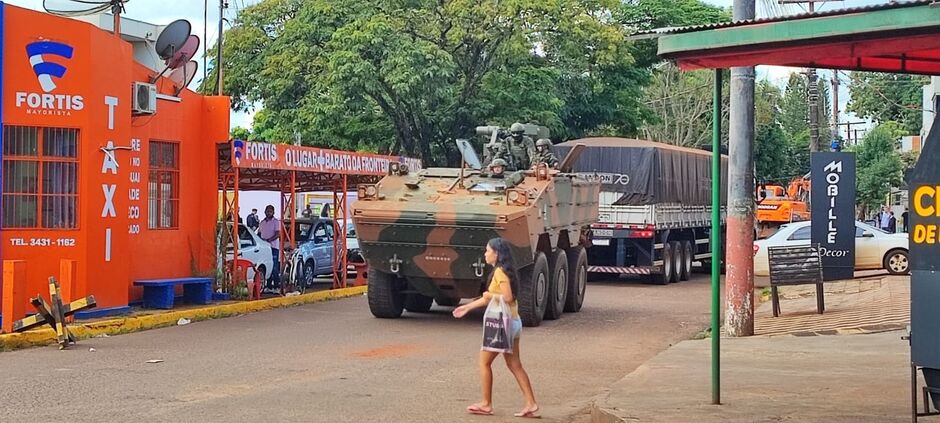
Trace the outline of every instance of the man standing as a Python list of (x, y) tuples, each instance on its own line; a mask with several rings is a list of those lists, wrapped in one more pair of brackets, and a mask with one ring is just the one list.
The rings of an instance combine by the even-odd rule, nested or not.
[(312, 209), (310, 205), (311, 204), (307, 204), (306, 208), (304, 209), (302, 213), (302, 217), (307, 218), (308, 218), (312, 217), (313, 213)]
[(890, 233), (896, 233), (897, 231), (897, 220), (894, 215), (894, 211), (890, 212), (889, 222), (887, 230)]
[(889, 214), (887, 206), (883, 206), (881, 213), (879, 215), (879, 220), (878, 224), (880, 229), (887, 230), (890, 222), (891, 215)]
[(909, 232), (909, 226), (908, 221), (909, 217), (908, 208), (905, 208), (905, 211), (901, 214), (902, 220), (902, 226), (904, 234)]
[(517, 122), (512, 124), (510, 128), (510, 136), (503, 139), (503, 143), (506, 147), (507, 157), (503, 157), (509, 163), (508, 170), (515, 171), (528, 169), (535, 161), (537, 155), (534, 143), (531, 138), (525, 135), (525, 128), (523, 124)]
[(259, 231), (259, 236), (270, 244), (271, 248), (273, 263), (273, 267), (271, 276), (268, 280), (268, 284), (267, 288), (277, 289), (280, 285), (280, 259), (279, 254), (280, 246), (281, 222), (273, 216), (275, 210), (273, 205), (268, 205), (265, 209), (265, 218), (260, 222)]
[(255, 231), (259, 228), (259, 218), (257, 214), (257, 209), (253, 208), (250, 213), (247, 217), (246, 221), (246, 225), (250, 230)]

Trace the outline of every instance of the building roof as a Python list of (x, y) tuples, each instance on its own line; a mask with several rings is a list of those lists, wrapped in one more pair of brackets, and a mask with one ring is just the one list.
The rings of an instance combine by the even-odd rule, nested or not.
[(933, 2), (920, 0), (874, 6), (837, 10), (828, 12), (677, 28), (668, 28), (651, 31), (657, 35), (659, 56), (676, 61), (683, 70), (725, 68), (737, 66), (771, 65), (936, 75), (940, 74), (940, 8), (932, 6)]

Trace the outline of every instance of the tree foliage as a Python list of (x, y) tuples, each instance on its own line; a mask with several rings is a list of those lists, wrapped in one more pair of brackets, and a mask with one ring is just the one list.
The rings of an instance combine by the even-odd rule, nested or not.
[[(642, 129), (643, 136), (648, 139), (684, 147), (697, 148), (711, 145), (712, 136), (714, 72), (704, 71), (682, 72), (672, 63), (664, 63), (656, 68), (650, 84), (646, 89), (644, 95), (644, 104), (652, 110), (652, 117)], [(729, 111), (728, 78), (723, 79), (722, 117), (722, 133), (727, 134)], [(727, 136), (722, 136), (723, 144), (727, 144)]]
[(919, 134), (922, 126), (922, 87), (930, 81), (927, 77), (918, 75), (857, 72), (852, 72), (850, 82), (851, 98), (848, 104), (848, 110), (863, 118), (869, 118), (881, 123), (892, 121), (899, 122), (906, 135)]
[(649, 72), (634, 65), (624, 27), (611, 20), (609, 12), (620, 5), (614, 0), (378, 0), (265, 0), (241, 11), (232, 28), (226, 32), (224, 84), (235, 109), (247, 109), (260, 102), (265, 108), (256, 115), (254, 136), (268, 140), (290, 140), (298, 132), (305, 144), (408, 154), (425, 160), (429, 164), (453, 163), (458, 159), (451, 141), (457, 137), (470, 137), (476, 125), (530, 121), (548, 126), (557, 138), (577, 137), (603, 130), (632, 135), (647, 115), (639, 100)]
[(857, 167), (857, 202), (870, 209), (882, 204), (891, 188), (900, 185), (904, 168), (901, 158), (896, 149), (899, 138), (905, 134), (906, 130), (903, 125), (895, 122), (884, 122), (868, 132), (861, 143), (853, 149), (856, 153)]

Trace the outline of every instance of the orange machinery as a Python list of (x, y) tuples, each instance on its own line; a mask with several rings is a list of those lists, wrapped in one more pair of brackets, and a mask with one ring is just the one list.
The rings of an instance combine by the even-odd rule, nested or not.
[(810, 183), (809, 174), (793, 179), (786, 188), (778, 184), (763, 184), (758, 187), (756, 194), (757, 209), (755, 217), (756, 223), (756, 237), (760, 239), (772, 235), (781, 225), (792, 222), (810, 220), (809, 200), (810, 190)]

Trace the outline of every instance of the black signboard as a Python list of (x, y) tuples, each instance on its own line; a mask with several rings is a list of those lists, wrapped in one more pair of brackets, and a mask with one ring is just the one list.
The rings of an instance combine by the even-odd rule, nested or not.
[(940, 370), (940, 129), (940, 114), (936, 114), (932, 129), (925, 140), (923, 149), (913, 171), (909, 175), (907, 183), (909, 191), (909, 238), (911, 278), (911, 360), (916, 365)]
[(817, 152), (811, 154), (811, 204), (812, 242), (820, 245), (824, 280), (850, 279), (854, 277), (855, 247), (856, 162), (854, 153), (838, 152)]

